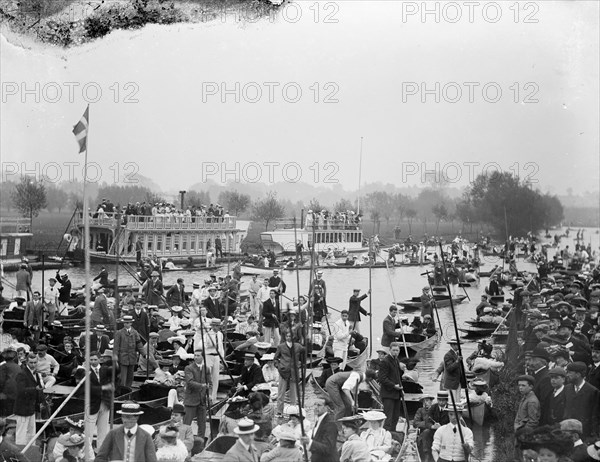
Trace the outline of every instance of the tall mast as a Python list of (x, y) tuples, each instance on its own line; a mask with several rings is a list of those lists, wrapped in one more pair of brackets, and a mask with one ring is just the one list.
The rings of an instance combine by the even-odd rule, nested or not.
[(360, 147), (359, 166), (359, 175), (358, 190), (357, 211), (357, 216), (360, 212), (360, 202), (361, 182), (362, 161), (363, 141), (363, 137), (361, 137)]

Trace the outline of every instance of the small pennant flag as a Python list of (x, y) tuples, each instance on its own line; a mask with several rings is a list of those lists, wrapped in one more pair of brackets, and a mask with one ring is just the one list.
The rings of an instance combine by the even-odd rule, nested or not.
[(79, 154), (87, 150), (87, 140), (89, 120), (89, 104), (79, 122), (75, 125), (73, 129), (73, 133), (79, 145)]

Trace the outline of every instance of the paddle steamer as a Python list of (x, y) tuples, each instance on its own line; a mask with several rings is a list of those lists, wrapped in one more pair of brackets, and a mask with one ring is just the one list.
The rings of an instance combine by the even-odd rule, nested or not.
[[(184, 262), (190, 258), (206, 259), (208, 246), (213, 246), (217, 237), (221, 239), (223, 252), (229, 254), (241, 254), (240, 245), (247, 234), (250, 222), (231, 217), (146, 216), (136, 215), (118, 216), (114, 214), (105, 213), (101, 216), (95, 214), (89, 218), (90, 234), (90, 261), (101, 262), (114, 261), (118, 258), (122, 261), (135, 263), (139, 253), (142, 258), (154, 256), (169, 258), (174, 262)], [(77, 213), (73, 235), (84, 236), (84, 226), (83, 213)], [(76, 259), (83, 259), (84, 245), (83, 239), (80, 238), (75, 254)]]
[(330, 219), (316, 223), (301, 219), (298, 224), (294, 218), (276, 220), (274, 231), (261, 232), (260, 236), (262, 245), (266, 250), (270, 250), (277, 255), (284, 254), (292, 254), (296, 252), (296, 245), (299, 240), (302, 244), (305, 252), (313, 248), (317, 252), (325, 252), (332, 250), (338, 253), (346, 251), (350, 253), (364, 252), (368, 251), (368, 246), (363, 237), (363, 232), (359, 223), (341, 219)]

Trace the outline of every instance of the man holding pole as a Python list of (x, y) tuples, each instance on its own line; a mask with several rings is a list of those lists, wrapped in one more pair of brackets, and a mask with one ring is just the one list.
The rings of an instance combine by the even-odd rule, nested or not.
[(298, 370), (299, 366), (304, 360), (304, 354), (305, 350), (303, 346), (298, 343), (293, 343), (292, 338), (292, 334), (289, 330), (285, 332), (285, 341), (278, 346), (275, 355), (274, 360), (280, 376), (278, 389), (277, 404), (277, 411), (278, 415), (283, 415), (284, 397), (289, 387), (290, 393), (290, 403), (297, 403), (297, 390), (295, 384), (299, 377)]
[(456, 402), (460, 402), (461, 382), (461, 368), (462, 358), (458, 353), (459, 342), (455, 337), (447, 342), (451, 348), (444, 356), (443, 360), (444, 364), (444, 372), (442, 384), (445, 389), (452, 393)]
[(368, 297), (371, 292), (370, 288), (365, 295), (359, 296), (360, 292), (360, 289), (354, 289), (352, 295), (349, 300), (348, 319), (352, 325), (352, 329), (360, 334), (360, 322), (361, 320), (360, 315), (361, 313), (366, 316), (370, 316), (370, 313), (360, 306), (361, 301)]
[(433, 459), (438, 462), (463, 461), (467, 461), (470, 453), (474, 445), (473, 434), (469, 428), (460, 424), (460, 420), (463, 409), (463, 405), (454, 403), (448, 407), (448, 415), (450, 422), (437, 429), (434, 435), (432, 450)]
[(33, 353), (29, 353), (26, 360), (26, 364), (15, 378), (17, 391), (14, 407), (14, 412), (16, 416), (16, 425), (15, 443), (18, 445), (26, 445), (34, 436), (36, 432), (36, 424), (35, 417), (40, 405), (44, 386), (41, 376), (37, 371), (38, 357)]
[(396, 431), (396, 427), (401, 413), (403, 393), (402, 380), (405, 366), (398, 359), (401, 345), (397, 342), (391, 342), (389, 354), (381, 361), (379, 373), (379, 381), (381, 385), (380, 395), (382, 400), (383, 410), (386, 416), (385, 424), (383, 428), (391, 432)]

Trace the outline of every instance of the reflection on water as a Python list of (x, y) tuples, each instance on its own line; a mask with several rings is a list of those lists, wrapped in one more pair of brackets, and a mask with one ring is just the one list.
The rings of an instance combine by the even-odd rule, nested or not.
[[(395, 300), (402, 300), (421, 294), (422, 287), (427, 284), (426, 277), (419, 275), (424, 272), (425, 267), (409, 267), (385, 269), (373, 269), (369, 280), (369, 269), (333, 270), (323, 269), (323, 277), (327, 284), (327, 296), (328, 304), (338, 310), (347, 309), (349, 299), (354, 288), (360, 288), (363, 293), (372, 287), (372, 297), (363, 301), (362, 306), (368, 310), (372, 309), (373, 354), (380, 344), (383, 319), (387, 316), (389, 305)], [(432, 382), (429, 377), (442, 360), (449, 347), (445, 342), (451, 337), (455, 336), (451, 311), (449, 307), (438, 309), (443, 333), (442, 340), (430, 350), (423, 352), (417, 367), (420, 373), (420, 380), (425, 392), (435, 394), (439, 386), (439, 382)], [(459, 327), (475, 316), (475, 309), (488, 282), (487, 278), (482, 278), (480, 286), (467, 288), (465, 292), (470, 298), (455, 307), (457, 323)], [(492, 460), (493, 433), (489, 429), (473, 426), (475, 445), (473, 457), (482, 461)], [(208, 275), (204, 270), (196, 273), (165, 273), (165, 284), (173, 284), (178, 277), (183, 277), (189, 291), (193, 282), (202, 282)], [(282, 276), (287, 285), (287, 292), (290, 297), (297, 296), (298, 292), (295, 273), (285, 271)], [(83, 267), (67, 268), (74, 287), (80, 286), (85, 279)], [(309, 271), (299, 271), (300, 294), (308, 293)], [(598, 249), (598, 236), (593, 229), (586, 229), (584, 242), (592, 241), (592, 249)], [(465, 338), (463, 346), (463, 356), (467, 358), (476, 348), (476, 341)], [(502, 261), (488, 256), (482, 270), (489, 270), (496, 264), (502, 265)], [(518, 270), (535, 271), (535, 265), (519, 259)], [(122, 270), (120, 276), (121, 284), (133, 283), (131, 276)], [(569, 245), (573, 249), (576, 229), (569, 239), (563, 238), (561, 246)], [(310, 404), (312, 395), (309, 384), (306, 405), (309, 416), (313, 413)], [(34, 273), (34, 287), (41, 288), (41, 272)], [(362, 333), (368, 333), (368, 318), (362, 321)], [(100, 271), (101, 265), (93, 264), (92, 269), (92, 277)], [(216, 274), (220, 277), (228, 272), (225, 264)], [(244, 276), (242, 290), (245, 289), (250, 278)], [(114, 278), (114, 266), (108, 267), (111, 278)], [(56, 271), (47, 271), (45, 278), (53, 276)], [(332, 321), (336, 320), (340, 314), (332, 312)], [(409, 320), (419, 312), (407, 313)], [(14, 280), (14, 274), (10, 274), (9, 279)], [(563, 230), (555, 231), (562, 235)], [(394, 290), (390, 286), (390, 279)], [(511, 298), (509, 291), (507, 297)]]

